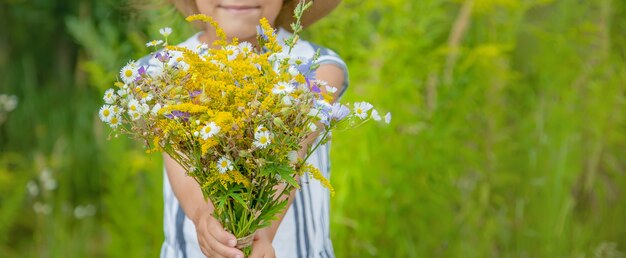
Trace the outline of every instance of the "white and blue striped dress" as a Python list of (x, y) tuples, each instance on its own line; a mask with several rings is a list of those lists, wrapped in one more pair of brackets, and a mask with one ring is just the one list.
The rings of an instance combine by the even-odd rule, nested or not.
[[(280, 225), (273, 241), (273, 245), (277, 258), (328, 258), (335, 257), (329, 231), (329, 191), (316, 180), (311, 179), (306, 175), (301, 178), (301, 190), (297, 191), (296, 196)], [(171, 188), (165, 170), (163, 187), (164, 193), (164, 228), (165, 238), (161, 251), (161, 258), (171, 258), (204, 257), (199, 248), (194, 224), (185, 214)], [(344, 71), (344, 92), (348, 85), (347, 69), (343, 60), (331, 50), (300, 40), (291, 52), (292, 56), (311, 58), (319, 48), (321, 54), (317, 63), (336, 65)], [(329, 143), (320, 147), (309, 157), (309, 162), (318, 168), (326, 178), (330, 178)], [(194, 50), (203, 43), (198, 40), (199, 33), (179, 45)], [(277, 35), (278, 41), (282, 42), (291, 35), (286, 30), (280, 29)], [(138, 61), (139, 65), (150, 65), (150, 57)]]

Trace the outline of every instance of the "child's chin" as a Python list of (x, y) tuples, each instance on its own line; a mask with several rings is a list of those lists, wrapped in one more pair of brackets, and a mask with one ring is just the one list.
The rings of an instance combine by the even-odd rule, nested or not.
[(242, 24), (238, 26), (234, 23), (231, 23), (230, 26), (225, 26), (223, 27), (224, 31), (229, 38), (233, 38), (233, 37), (237, 38), (241, 41), (242, 40), (250, 40), (256, 38), (256, 24)]

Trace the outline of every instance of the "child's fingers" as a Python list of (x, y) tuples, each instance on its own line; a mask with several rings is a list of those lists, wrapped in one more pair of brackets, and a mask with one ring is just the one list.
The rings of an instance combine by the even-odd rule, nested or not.
[(223, 229), (221, 224), (214, 218), (210, 218), (209, 225), (207, 225), (207, 229), (210, 236), (208, 237), (207, 241), (210, 247), (215, 253), (225, 257), (239, 257), (243, 258), (243, 254), (241, 251), (234, 247), (236, 244), (236, 238), (231, 234)]
[(214, 238), (210, 239), (212, 240), (209, 240), (210, 247), (217, 255), (230, 258), (243, 258), (243, 253), (239, 250), (233, 247), (229, 247), (224, 245)]
[(208, 227), (209, 231), (214, 238), (222, 244), (227, 246), (230, 247), (234, 247), (236, 244), (236, 240), (235, 236), (223, 229), (221, 224), (214, 218), (210, 218), (210, 221)]

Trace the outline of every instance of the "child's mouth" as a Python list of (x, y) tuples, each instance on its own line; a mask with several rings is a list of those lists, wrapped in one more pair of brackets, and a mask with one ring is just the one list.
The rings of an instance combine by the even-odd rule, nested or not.
[(253, 6), (233, 5), (218, 5), (218, 8), (223, 9), (230, 12), (239, 14), (243, 14), (255, 11), (261, 8), (259, 7), (261, 6)]

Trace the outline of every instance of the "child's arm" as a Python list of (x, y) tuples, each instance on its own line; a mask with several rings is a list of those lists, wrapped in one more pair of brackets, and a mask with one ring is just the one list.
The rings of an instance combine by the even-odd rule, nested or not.
[(201, 189), (196, 181), (191, 177), (186, 175), (184, 169), (174, 160), (168, 155), (164, 153), (164, 160), (167, 173), (172, 189), (185, 213), (193, 222), (196, 228), (198, 242), (203, 253), (209, 257), (213, 257), (215, 253), (225, 257), (239, 257), (243, 258), (243, 253), (234, 247), (236, 244), (236, 238), (231, 234), (224, 230), (221, 224), (211, 215), (214, 209), (213, 204), (209, 201), (205, 201)]
[[(317, 79), (328, 82), (329, 85), (337, 87), (338, 89), (334, 94), (333, 102), (336, 101), (343, 89), (344, 75), (344, 71), (335, 65), (331, 64), (323, 64), (316, 70)], [(287, 209), (282, 213), (278, 215), (279, 219), (273, 222), (269, 227), (262, 229), (256, 234), (255, 241), (256, 243), (257, 238), (263, 238), (262, 241), (268, 241), (270, 245), (287, 210)], [(300, 157), (303, 158), (306, 153), (308, 147), (313, 144), (315, 140), (319, 135), (321, 131), (319, 129), (310, 135), (309, 135), (302, 144), (303, 148), (299, 152)], [(295, 197), (295, 188), (290, 194), (287, 207), (290, 207)], [(253, 254), (249, 257), (251, 258), (255, 257), (255, 248), (253, 245)], [(318, 125), (318, 128), (323, 128), (322, 125)], [(321, 89), (322, 91), (326, 91), (326, 89)]]

